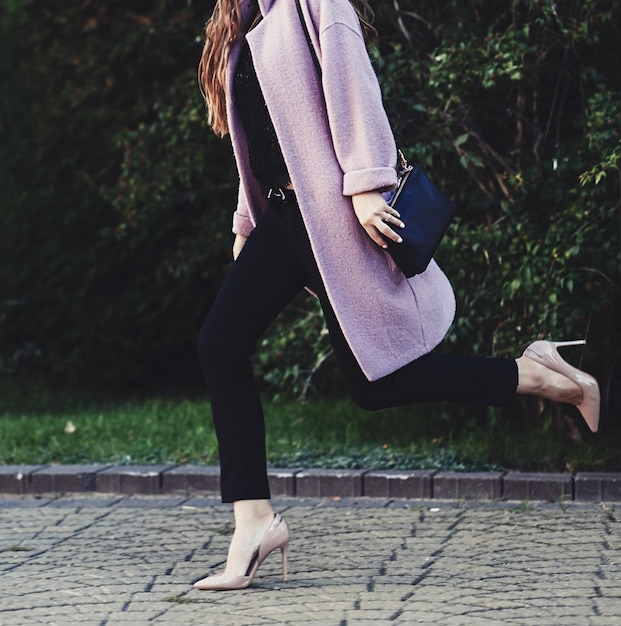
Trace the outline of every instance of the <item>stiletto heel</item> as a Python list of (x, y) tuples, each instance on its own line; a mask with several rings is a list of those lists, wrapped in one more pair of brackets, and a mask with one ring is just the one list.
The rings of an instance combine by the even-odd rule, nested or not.
[(270, 553), (280, 548), (282, 554), (283, 570), (283, 580), (287, 582), (287, 553), (290, 536), (290, 532), (287, 523), (280, 515), (276, 514), (270, 527), (265, 534), (247, 569), (246, 574), (242, 576), (224, 573), (204, 578), (194, 583), (195, 588), (203, 590), (237, 590), (246, 588), (251, 584), (260, 566)]
[(600, 404), (600, 393), (598, 384), (594, 377), (572, 366), (563, 359), (558, 352), (557, 347), (581, 345), (587, 344), (585, 340), (558, 342), (541, 340), (534, 342), (527, 347), (523, 355), (543, 365), (549, 369), (565, 376), (577, 384), (582, 391), (583, 397), (581, 403), (577, 407), (592, 432), (597, 432), (599, 424)]
[[(586, 340), (582, 339), (581, 340), (577, 340), (558, 342), (547, 341), (546, 343), (548, 343), (552, 344), (555, 348), (569, 346), (586, 345)], [(536, 343), (538, 342), (533, 342)]]
[(288, 581), (287, 563), (288, 547), (288, 543), (282, 547), (281, 550), (282, 561), (283, 577), (283, 581), (286, 582)]

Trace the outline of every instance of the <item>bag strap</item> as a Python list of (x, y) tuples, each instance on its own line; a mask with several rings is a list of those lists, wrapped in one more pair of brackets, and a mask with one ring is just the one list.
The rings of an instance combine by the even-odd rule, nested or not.
[(311, 39), (301, 7), (300, 0), (295, 0), (297, 10), (299, 17), (305, 36), (307, 43), (313, 59), (314, 64), (320, 77), (322, 76), (322, 71), (320, 63), (315, 49)]
[(397, 169), (398, 176), (401, 177), (405, 174), (413, 169), (413, 166), (409, 164), (406, 158), (401, 149), (398, 149), (398, 159), (399, 161)]

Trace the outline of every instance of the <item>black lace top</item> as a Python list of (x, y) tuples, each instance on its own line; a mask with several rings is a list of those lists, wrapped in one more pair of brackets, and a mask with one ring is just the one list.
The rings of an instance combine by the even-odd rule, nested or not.
[(244, 42), (234, 76), (234, 96), (237, 110), (246, 135), (251, 169), (265, 194), (271, 187), (284, 187), (289, 183), (290, 178), (274, 128), (255, 71), (248, 43)]

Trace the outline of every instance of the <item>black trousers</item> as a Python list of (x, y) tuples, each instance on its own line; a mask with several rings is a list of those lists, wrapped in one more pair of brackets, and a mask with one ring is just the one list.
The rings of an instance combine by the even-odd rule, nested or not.
[(378, 381), (369, 382), (360, 369), (343, 335), (328, 299), (312, 253), (305, 227), (297, 205), (273, 198), (265, 216), (254, 230), (225, 278), (199, 336), (198, 351), (209, 393), (219, 448), (221, 471), (221, 492), (223, 502), (251, 499), (266, 499), (270, 497), (266, 468), (265, 431), (262, 407), (250, 360), (259, 339), (270, 324), (284, 308), (305, 286), (309, 286), (319, 297), (334, 350), (351, 396), (363, 409), (374, 410), (428, 401), (460, 401), (492, 405), (505, 405), (513, 399), (517, 385), (517, 366), (514, 360), (436, 354), (431, 352)]

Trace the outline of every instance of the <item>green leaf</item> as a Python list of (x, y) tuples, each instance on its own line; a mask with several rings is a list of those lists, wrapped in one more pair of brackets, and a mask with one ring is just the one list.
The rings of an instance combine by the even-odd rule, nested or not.
[(460, 146), (464, 144), (468, 139), (471, 136), (468, 132), (457, 137), (455, 141), (456, 145)]

